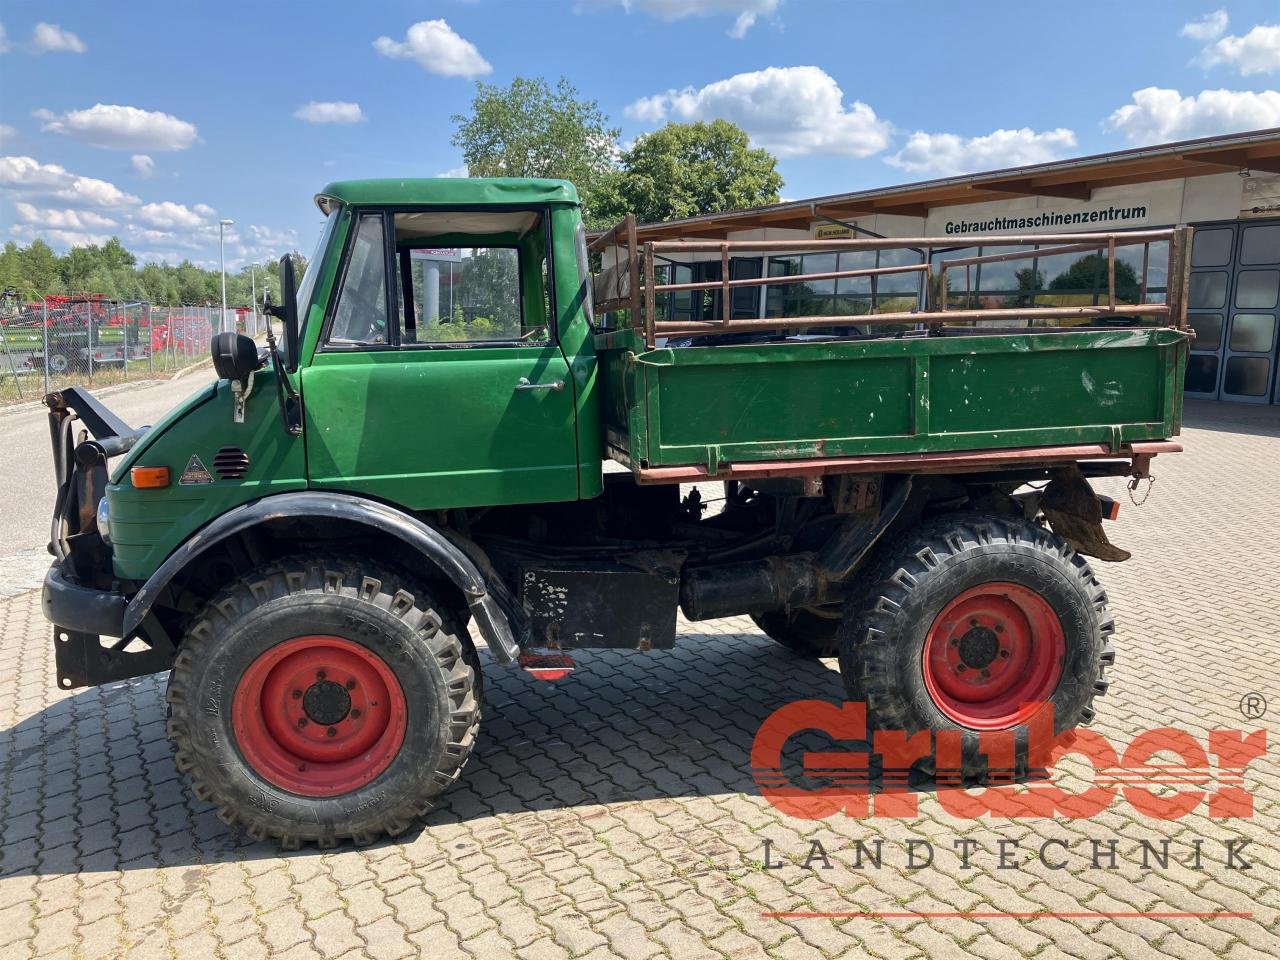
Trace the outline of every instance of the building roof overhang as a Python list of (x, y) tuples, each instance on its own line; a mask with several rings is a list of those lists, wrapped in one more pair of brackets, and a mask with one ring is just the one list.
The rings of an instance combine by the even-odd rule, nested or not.
[(685, 237), (718, 238), (736, 232), (771, 227), (807, 230), (812, 222), (826, 218), (845, 220), (881, 214), (923, 217), (934, 207), (990, 202), (1025, 196), (1039, 196), (1086, 201), (1102, 188), (1246, 170), (1280, 173), (1280, 128), (1176, 142), (1042, 164), (812, 198), (637, 227), (638, 241), (676, 239)]

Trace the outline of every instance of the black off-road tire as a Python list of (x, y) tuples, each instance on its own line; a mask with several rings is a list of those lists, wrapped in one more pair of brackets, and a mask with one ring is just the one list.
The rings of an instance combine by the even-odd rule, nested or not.
[[(977, 731), (946, 714), (925, 684), (925, 642), (939, 615), (955, 599), (988, 583), (1013, 583), (1027, 588), (1045, 600), (1061, 624), (1065, 649), (1056, 686), (1045, 698), (1053, 705), (1056, 734), (1093, 721), (1093, 700), (1109, 688), (1104, 673), (1115, 660), (1109, 640), (1115, 625), (1107, 610), (1107, 596), (1084, 558), (1058, 536), (1038, 525), (1012, 516), (950, 515), (927, 522), (884, 550), (868, 571), (870, 588), (862, 605), (850, 604), (841, 628), (840, 668), (849, 700), (866, 702), (871, 729), (901, 730), (905, 732), (963, 730), (963, 778), (967, 783), (985, 780), (986, 763), (977, 750)], [(1026, 723), (1005, 728), (1016, 730), (1015, 775), (1026, 776)], [(927, 777), (936, 771), (931, 760), (916, 767)]]
[(751, 615), (752, 619), (767, 636), (800, 656), (817, 659), (837, 656), (839, 651), (841, 615), (839, 606), (832, 606), (819, 611), (806, 608), (773, 611)]
[[(376, 562), (322, 556), (279, 560), (236, 581), (211, 600), (186, 633), (169, 679), (167, 729), (179, 769), (190, 776), (195, 794), (216, 806), (219, 819), (257, 839), (272, 839), (288, 850), (310, 842), (329, 847), (346, 838), (363, 845), (405, 831), (458, 777), (477, 739), (482, 701), (481, 673), (476, 652), (457, 616), (409, 574)], [(244, 757), (231, 717), (238, 683), (252, 664), (277, 645), (311, 634), (332, 636), (373, 652), (402, 688), (404, 705), (403, 739), (384, 769), (369, 781), (336, 796), (302, 795), (271, 782)]]

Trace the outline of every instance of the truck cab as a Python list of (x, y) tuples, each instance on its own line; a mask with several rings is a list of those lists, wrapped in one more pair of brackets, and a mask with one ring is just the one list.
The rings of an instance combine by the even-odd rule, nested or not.
[[(79, 387), (46, 396), (59, 485), (43, 599), (64, 689), (168, 670), (169, 733), (179, 766), (229, 823), (284, 844), (362, 842), (407, 829), (461, 773), (483, 715), (481, 654), (548, 680), (573, 672), (572, 650), (608, 647), (649, 654), (677, 643), (677, 609), (691, 622), (747, 614), (786, 656), (837, 657), (849, 693), (879, 729), (1018, 733), (1049, 716), (1059, 732), (1089, 721), (1112, 659), (1106, 597), (1085, 558), (1125, 560), (1101, 526), (1115, 511), (1091, 492), (1090, 477), (1146, 476), (1155, 455), (1179, 451), (1188, 230), (1040, 238), (1114, 261), (1116, 246), (1170, 242), (1169, 296), (1162, 302), (996, 309), (997, 326), (942, 303), (873, 317), (898, 333), (872, 334), (827, 316), (745, 318), (730, 308), (740, 287), (913, 272), (924, 291), (948, 289), (925, 262), (822, 273), (667, 283), (656, 263), (700, 252), (730, 263), (731, 243), (639, 244), (633, 218), (588, 242), (574, 186), (559, 180), (441, 179), (335, 182), (316, 196), (324, 230), (299, 285), (289, 256), (281, 260), (283, 296), (265, 344), (222, 332), (210, 344), (217, 376), (151, 428), (133, 429)], [(714, 290), (722, 317), (662, 315), (665, 293)], [(927, 237), (894, 241), (814, 241), (825, 249), (931, 245)], [(965, 755), (965, 777), (980, 777), (986, 759)], [(1025, 237), (982, 238), (1027, 249)]]

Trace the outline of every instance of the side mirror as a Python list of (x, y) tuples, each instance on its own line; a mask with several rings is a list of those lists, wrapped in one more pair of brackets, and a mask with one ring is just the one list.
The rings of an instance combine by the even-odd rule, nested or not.
[(211, 341), (211, 352), (214, 368), (219, 378), (243, 382), (258, 366), (258, 349), (254, 341), (245, 335), (232, 332), (224, 332), (214, 335)]
[(282, 291), (283, 324), (284, 328), (287, 364), (287, 369), (291, 372), (297, 369), (299, 361), (299, 322), (297, 310), (297, 289), (293, 261), (290, 255), (286, 254), (280, 259), (280, 271)]

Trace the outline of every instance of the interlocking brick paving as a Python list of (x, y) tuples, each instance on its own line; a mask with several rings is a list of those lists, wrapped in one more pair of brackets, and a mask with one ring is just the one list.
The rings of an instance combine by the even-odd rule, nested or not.
[[(32, 591), (0, 603), (0, 957), (322, 957), (725, 958), (914, 957), (1272, 957), (1280, 955), (1276, 836), (1280, 823), (1276, 718), (1280, 711), (1280, 535), (1280, 410), (1189, 405), (1185, 454), (1156, 459), (1157, 484), (1145, 507), (1132, 508), (1119, 480), (1102, 485), (1126, 504), (1110, 534), (1135, 557), (1123, 565), (1098, 565), (1117, 618), (1117, 662), (1094, 729), (1123, 747), (1142, 729), (1169, 724), (1204, 739), (1213, 727), (1267, 728), (1270, 755), (1248, 769), (1256, 810), (1252, 820), (1212, 821), (1204, 804), (1179, 821), (1151, 820), (1120, 799), (1092, 820), (959, 820), (926, 791), (911, 819), (801, 821), (784, 816), (760, 797), (750, 776), (749, 753), (756, 727), (774, 708), (794, 698), (842, 698), (834, 662), (806, 662), (763, 637), (747, 619), (683, 625), (676, 652), (582, 654), (574, 677), (553, 685), (486, 663), (487, 706), (482, 737), (464, 778), (420, 829), (368, 849), (289, 853), (230, 834), (176, 772), (164, 737), (163, 676), (66, 694), (55, 687), (49, 631)], [(766, 911), (1248, 913), (1250, 918), (775, 919)], [(883, 868), (853, 868), (852, 844), (884, 840)], [(1273, 705), (1265, 719), (1249, 724), (1237, 713), (1241, 696), (1261, 691)], [(1225, 870), (1222, 841), (1248, 839), (1249, 870)], [(1137, 846), (1172, 840), (1170, 865), (1143, 868)], [(1091, 841), (1118, 841), (1116, 869), (1091, 869)], [(913, 839), (934, 844), (933, 865), (909, 870), (904, 844)], [(800, 866), (818, 839), (832, 862)], [(973, 840), (969, 869), (962, 869), (955, 840)], [(1203, 870), (1187, 865), (1194, 840), (1203, 840)], [(765, 869), (764, 840), (784, 867)], [(1071, 844), (1051, 847), (1045, 864), (1036, 853), (1047, 839)], [(1000, 870), (1001, 840), (1017, 867)]]

